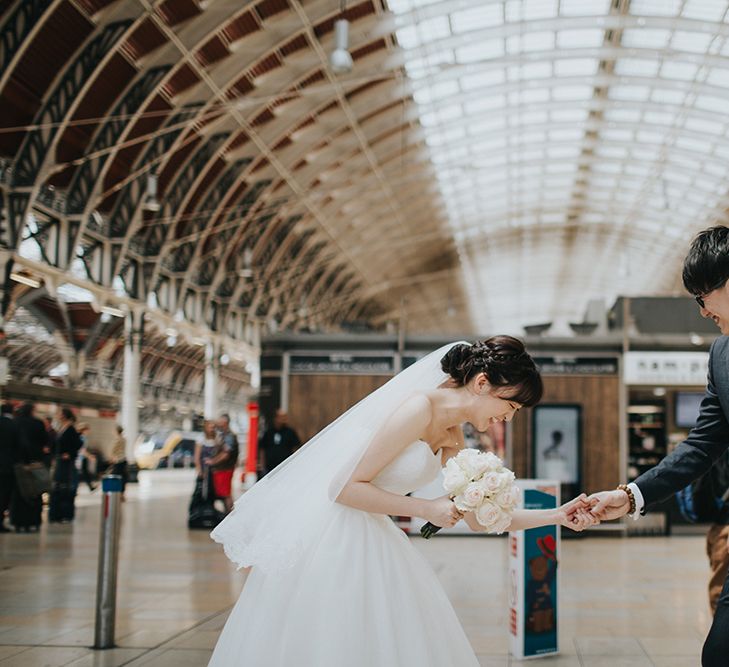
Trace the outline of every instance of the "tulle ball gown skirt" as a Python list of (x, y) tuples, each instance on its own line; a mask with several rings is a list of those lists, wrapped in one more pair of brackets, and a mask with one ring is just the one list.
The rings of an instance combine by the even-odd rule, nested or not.
[(309, 546), (293, 568), (281, 573), (266, 573), (255, 567), (251, 570), (240, 597), (226, 623), (209, 664), (216, 667), (477, 667), (478, 662), (451, 604), (428, 563), (389, 518), (335, 505), (322, 539)]

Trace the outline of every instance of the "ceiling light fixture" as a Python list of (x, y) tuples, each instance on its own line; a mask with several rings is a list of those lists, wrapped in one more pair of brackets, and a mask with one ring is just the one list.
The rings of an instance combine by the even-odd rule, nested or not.
[(160, 210), (161, 206), (157, 198), (158, 188), (158, 182), (157, 175), (153, 173), (149, 173), (147, 176), (146, 187), (146, 192), (143, 204), (143, 209), (152, 212), (156, 212)]
[[(348, 50), (348, 34), (349, 22), (345, 18), (340, 18), (334, 23), (335, 39), (335, 49), (330, 56), (330, 64), (332, 71), (336, 74), (343, 74), (351, 72), (353, 67), (353, 60), (351, 55)], [(344, 16), (346, 2), (343, 0), (340, 8), (342, 17)]]

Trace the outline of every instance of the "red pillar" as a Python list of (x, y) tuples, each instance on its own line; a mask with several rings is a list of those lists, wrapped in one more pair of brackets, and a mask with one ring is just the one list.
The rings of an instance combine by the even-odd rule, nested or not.
[(257, 480), (258, 438), (259, 404), (252, 402), (247, 405), (249, 423), (247, 449), (247, 457), (244, 478), (245, 485), (253, 485)]

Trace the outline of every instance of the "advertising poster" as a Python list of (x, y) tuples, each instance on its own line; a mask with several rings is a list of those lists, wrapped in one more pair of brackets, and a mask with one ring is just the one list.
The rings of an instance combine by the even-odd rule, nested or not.
[[(547, 526), (509, 534), (509, 579), (510, 583), (509, 606), (510, 652), (518, 659), (541, 657), (558, 653), (558, 581), (559, 527)], [(554, 509), (559, 501), (558, 481), (520, 480), (518, 484), (522, 490), (522, 507), (529, 509)]]

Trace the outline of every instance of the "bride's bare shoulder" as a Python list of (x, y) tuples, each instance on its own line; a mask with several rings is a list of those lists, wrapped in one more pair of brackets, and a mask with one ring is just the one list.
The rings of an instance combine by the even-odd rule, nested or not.
[(412, 416), (427, 417), (429, 420), (433, 411), (433, 405), (432, 398), (428, 392), (415, 392), (407, 397), (400, 407), (400, 411), (408, 413)]

